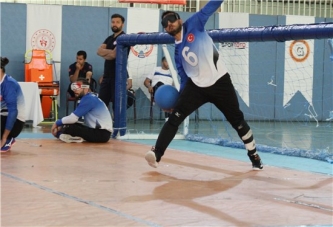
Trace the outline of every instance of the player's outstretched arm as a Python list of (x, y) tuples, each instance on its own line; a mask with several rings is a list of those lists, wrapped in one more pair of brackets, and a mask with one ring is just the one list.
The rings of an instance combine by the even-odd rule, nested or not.
[(198, 12), (201, 14), (207, 17), (211, 16), (221, 5), (223, 2), (223, 0), (211, 0)]

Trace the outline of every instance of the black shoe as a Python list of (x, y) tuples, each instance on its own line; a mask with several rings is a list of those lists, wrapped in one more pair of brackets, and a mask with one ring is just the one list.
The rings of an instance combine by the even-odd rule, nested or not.
[(250, 155), (248, 154), (249, 157), (252, 163), (253, 170), (254, 169), (256, 170), (263, 169), (263, 167), (260, 156), (258, 154)]

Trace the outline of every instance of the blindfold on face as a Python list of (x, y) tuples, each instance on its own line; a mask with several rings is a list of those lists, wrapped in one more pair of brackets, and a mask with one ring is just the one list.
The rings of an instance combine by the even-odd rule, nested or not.
[(79, 82), (75, 82), (71, 84), (71, 90), (74, 91), (78, 89), (89, 88), (89, 85), (85, 85)]

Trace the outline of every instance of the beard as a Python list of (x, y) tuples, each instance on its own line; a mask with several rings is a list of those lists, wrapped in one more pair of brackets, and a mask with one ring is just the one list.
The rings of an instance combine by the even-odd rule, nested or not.
[(116, 33), (120, 31), (121, 31), (121, 29), (123, 28), (114, 26), (110, 29), (115, 33)]
[(178, 27), (171, 31), (167, 32), (169, 35), (174, 36), (180, 32), (181, 32), (182, 28), (182, 23), (181, 25), (179, 22)]
[(80, 99), (85, 95), (83, 91), (82, 91), (78, 94), (75, 93), (76, 98)]

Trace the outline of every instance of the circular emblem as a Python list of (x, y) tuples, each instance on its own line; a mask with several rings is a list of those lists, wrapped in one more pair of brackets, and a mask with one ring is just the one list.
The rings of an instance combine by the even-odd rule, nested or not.
[(187, 41), (191, 43), (195, 40), (195, 38), (193, 34), (191, 32), (187, 37)]
[(32, 49), (37, 49), (48, 50), (52, 52), (55, 47), (56, 42), (55, 37), (52, 32), (46, 29), (39, 29), (41, 30), (37, 30), (33, 35), (31, 39), (31, 43)]
[(149, 56), (152, 52), (154, 47), (152, 46), (154, 45), (148, 44), (150, 45), (146, 44), (148, 45), (136, 45), (133, 47), (131, 47), (131, 52), (136, 56), (139, 58), (144, 58)]
[(304, 40), (295, 40), (290, 44), (289, 51), (290, 55), (294, 61), (298, 62), (302, 62), (306, 60), (308, 57), (310, 53), (310, 48), (308, 42)]

